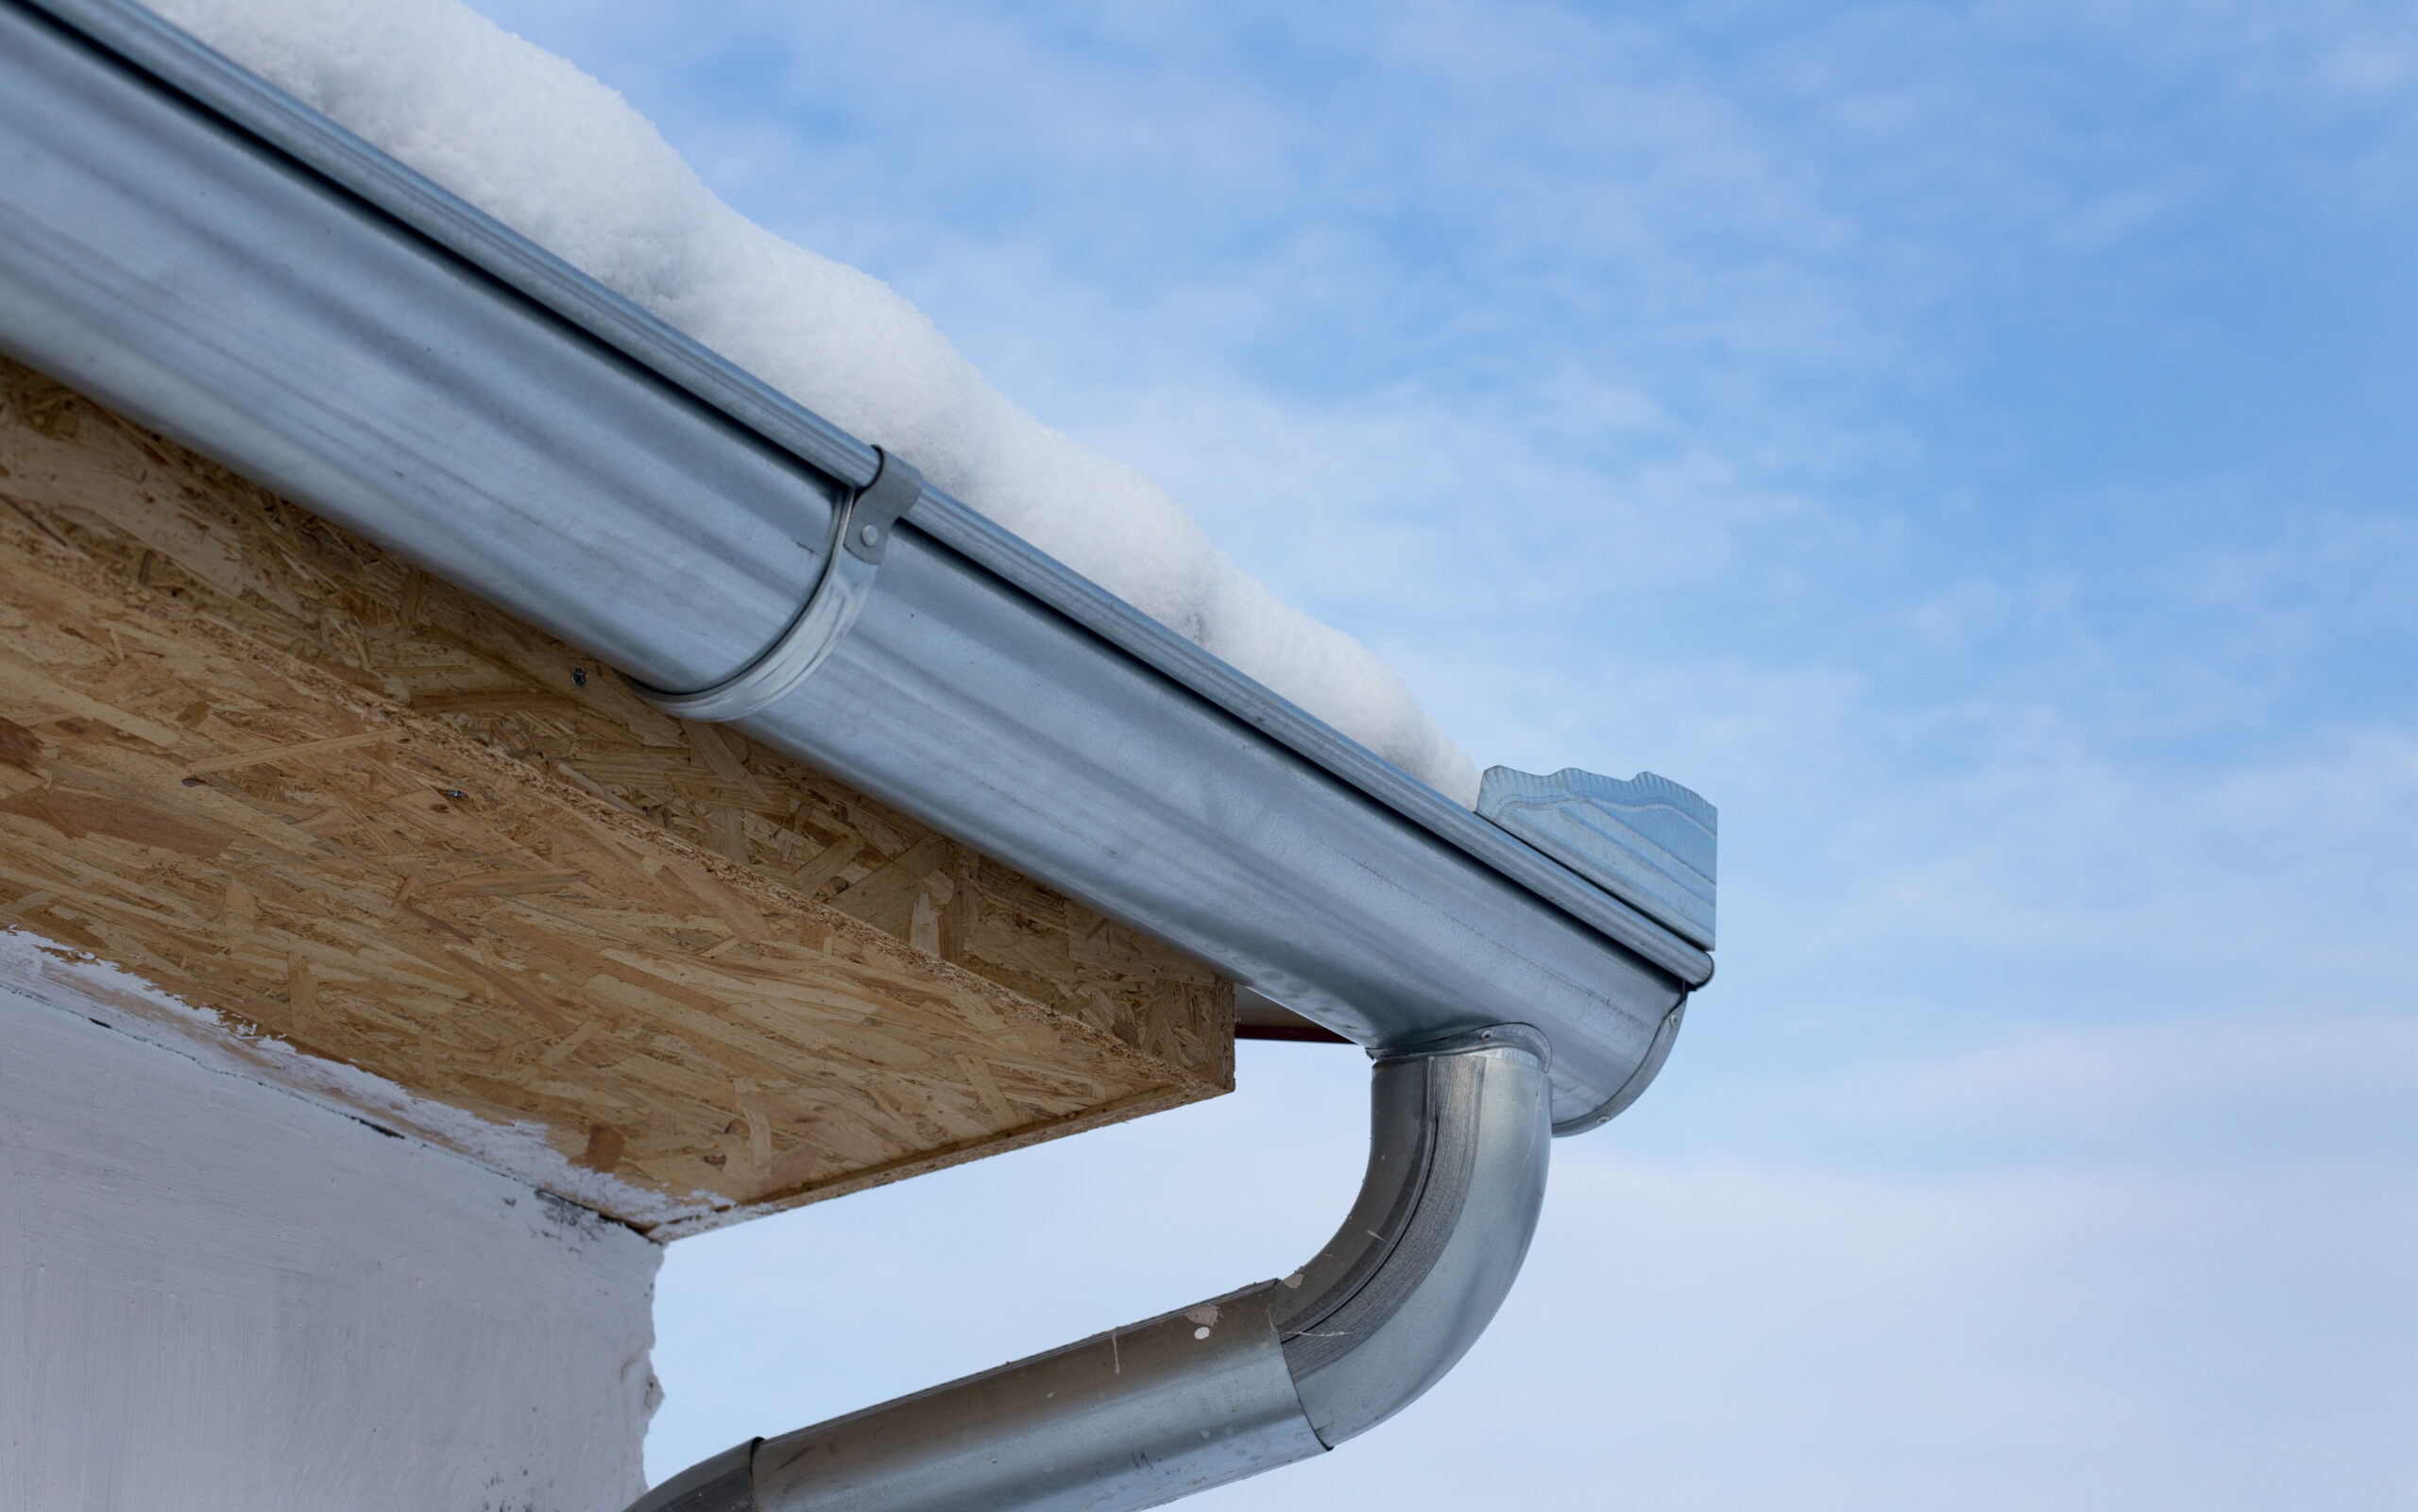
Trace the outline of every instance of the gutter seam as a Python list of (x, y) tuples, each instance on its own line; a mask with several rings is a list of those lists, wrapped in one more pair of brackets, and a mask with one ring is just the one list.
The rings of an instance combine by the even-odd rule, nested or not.
[(802, 607), (777, 638), (738, 672), (707, 688), (690, 692), (673, 692), (652, 687), (623, 672), (619, 674), (635, 691), (664, 713), (679, 719), (724, 722), (744, 720), (770, 707), (817, 671), (848, 633), (872, 593), (876, 574), (896, 520), (916, 503), (925, 489), (920, 473), (904, 461), (877, 448), (880, 465), (873, 482), (835, 507), (822, 570)]

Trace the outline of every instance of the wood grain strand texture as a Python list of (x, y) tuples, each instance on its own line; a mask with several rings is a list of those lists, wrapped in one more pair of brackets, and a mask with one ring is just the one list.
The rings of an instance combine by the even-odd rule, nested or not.
[(0, 359), (0, 921), (93, 953), (227, 1018), (231, 1031), (269, 1034), (491, 1120), (540, 1124), (555, 1150), (674, 1200), (677, 1231), (823, 1198), (1232, 1089), (1234, 988), (1204, 967), (731, 730), (666, 719), (594, 661), (30, 370)]

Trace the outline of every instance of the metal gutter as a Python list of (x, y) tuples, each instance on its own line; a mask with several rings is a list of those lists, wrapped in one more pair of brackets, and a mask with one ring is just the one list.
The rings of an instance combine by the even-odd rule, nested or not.
[[(876, 450), (476, 209), (128, 0), (30, 0), (86, 35), (637, 363), (849, 488), (867, 486), (877, 472)], [(1548, 858), (1476, 816), (935, 487), (928, 488), (912, 522), (935, 538), (1446, 841), (1696, 987), (1711, 979), (1711, 958)]]
[[(126, 0), (0, 2), (0, 345), (658, 688), (720, 684), (781, 637), (826, 571), (835, 512), (875, 475), (875, 452)], [(1443, 798), (928, 485), (892, 535), (876, 586), (819, 671), (741, 727), (1367, 1045), (1383, 1046), (1494, 1022), (1529, 1022), (1553, 1042), (1557, 1127), (1592, 1127), (1631, 1082), (1711, 958), (1634, 909)]]

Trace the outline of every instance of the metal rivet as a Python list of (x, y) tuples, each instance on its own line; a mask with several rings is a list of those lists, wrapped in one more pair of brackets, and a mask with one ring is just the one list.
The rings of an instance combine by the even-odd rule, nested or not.
[(877, 526), (868, 523), (862, 527), (860, 533), (860, 538), (865, 545), (870, 546), (877, 545), (881, 537), (881, 532)]

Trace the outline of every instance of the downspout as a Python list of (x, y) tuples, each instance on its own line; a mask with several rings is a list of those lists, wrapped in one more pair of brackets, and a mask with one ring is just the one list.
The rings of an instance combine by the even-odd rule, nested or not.
[(657, 1487), (629, 1512), (1118, 1512), (1155, 1505), (1322, 1453), (1375, 1426), (1415, 1400), (1456, 1364), (1490, 1320), (1519, 1272), (1542, 1203), (1551, 1139), (1546, 1045), (1535, 1031), (1514, 1024), (1377, 1055), (1371, 1074), (1371, 1152), (1360, 1195), (1332, 1241), (1296, 1273), (786, 1436), (740, 1444)]

